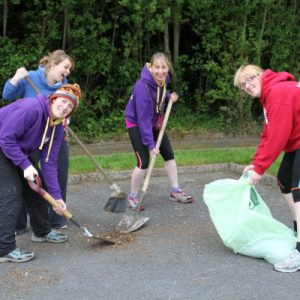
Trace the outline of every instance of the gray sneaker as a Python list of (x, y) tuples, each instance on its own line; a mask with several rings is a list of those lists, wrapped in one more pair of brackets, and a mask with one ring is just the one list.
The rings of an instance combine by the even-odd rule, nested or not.
[(32, 234), (31, 240), (34, 242), (45, 242), (58, 243), (62, 243), (67, 241), (68, 240), (68, 236), (67, 235), (56, 230), (52, 229), (47, 235), (40, 237), (39, 237), (34, 234)]
[(170, 192), (169, 200), (175, 202), (188, 203), (192, 203), (194, 199), (193, 198), (193, 197), (188, 195), (185, 193), (184, 193), (180, 188), (178, 192)]
[(289, 254), (290, 255), (281, 261), (275, 264), (274, 265), (274, 269), (277, 271), (287, 273), (295, 272), (299, 270), (300, 270), (300, 254), (297, 249), (293, 249), (293, 251)]
[(20, 248), (17, 248), (13, 250), (8, 254), (6, 256), (0, 257), (0, 263), (5, 262), (16, 262), (16, 263), (29, 261), (33, 259), (34, 257), (34, 252), (31, 252), (19, 249)]

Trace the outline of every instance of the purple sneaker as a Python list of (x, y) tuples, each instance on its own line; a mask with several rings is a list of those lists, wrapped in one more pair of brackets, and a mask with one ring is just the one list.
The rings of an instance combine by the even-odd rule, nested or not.
[[(127, 199), (128, 207), (131, 209), (136, 211), (138, 207), (139, 203), (139, 201), (137, 197), (134, 197), (129, 195)], [(140, 206), (140, 210), (143, 211), (145, 208), (143, 204)]]
[(194, 200), (192, 196), (188, 195), (185, 193), (180, 189), (176, 192), (170, 192), (170, 195), (169, 200), (175, 202), (188, 203), (192, 203)]

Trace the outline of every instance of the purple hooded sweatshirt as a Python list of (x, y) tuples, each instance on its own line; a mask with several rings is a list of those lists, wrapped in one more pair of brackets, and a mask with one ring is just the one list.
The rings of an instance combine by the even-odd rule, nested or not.
[[(153, 128), (155, 128), (159, 115), (156, 110), (157, 95), (158, 91), (161, 98), (163, 94), (163, 87), (158, 86), (153, 77), (146, 64), (145, 64), (141, 72), (141, 76), (139, 80), (135, 83), (132, 94), (126, 106), (125, 113), (126, 120), (130, 122), (139, 126), (141, 137), (144, 145), (148, 147), (149, 151), (155, 148), (155, 143), (153, 133)], [(169, 99), (170, 93), (166, 92), (165, 99), (162, 99), (162, 112), (167, 100)], [(166, 86), (169, 82), (169, 74), (166, 79)]]
[[(32, 164), (28, 158), (29, 154), (39, 149), (46, 126), (47, 120), (49, 116), (49, 100), (47, 96), (41, 95), (34, 97), (22, 98), (0, 109), (0, 147), (4, 155), (9, 159), (17, 166), (24, 170)], [(57, 200), (62, 198), (57, 178), (57, 158), (61, 143), (63, 139), (64, 130), (62, 124), (58, 124), (52, 128), (48, 127), (41, 152), (41, 166), (43, 178), (46, 186), (46, 190)], [(49, 154), (49, 160), (46, 162), (51, 135), (55, 127), (55, 132), (52, 145)]]

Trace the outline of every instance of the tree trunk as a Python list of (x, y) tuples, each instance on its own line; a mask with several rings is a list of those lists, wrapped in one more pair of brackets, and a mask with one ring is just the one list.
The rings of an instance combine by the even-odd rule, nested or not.
[(42, 19), (42, 25), (41, 36), (44, 37), (45, 37), (47, 24), (47, 17), (44, 16)]
[(245, 12), (243, 24), (242, 35), (243, 42), (244, 41), (246, 40), (246, 34), (247, 24), (247, 20), (248, 10), (249, 0), (246, 0), (245, 7), (246, 7)]
[(173, 10), (174, 18), (174, 23), (173, 27), (174, 31), (174, 49), (173, 53), (174, 57), (173, 61), (175, 66), (176, 66), (178, 62), (179, 52), (179, 47), (181, 30), (182, 12), (182, 2), (181, 0), (177, 0), (176, 2), (175, 0), (175, 5)]
[(117, 17), (115, 17), (114, 20), (113, 31), (112, 35), (111, 48), (111, 54), (113, 50), (115, 45), (116, 30), (117, 28)]
[(169, 41), (169, 20), (167, 19), (165, 20), (164, 35), (164, 51), (167, 56), (169, 57), (167, 58), (171, 58), (170, 46)]
[(298, 0), (294, 0), (293, 11), (295, 16), (297, 13), (297, 4)]
[(8, 7), (7, 0), (4, 0), (3, 5), (3, 37), (7, 36), (6, 35), (7, 21)]
[(66, 5), (64, 8), (64, 23), (63, 32), (62, 49), (65, 50), (66, 48), (67, 35), (68, 29), (68, 8)]
[(262, 42), (263, 38), (264, 31), (265, 29), (266, 21), (267, 17), (268, 7), (266, 4), (263, 17), (261, 29), (259, 38), (259, 42)]

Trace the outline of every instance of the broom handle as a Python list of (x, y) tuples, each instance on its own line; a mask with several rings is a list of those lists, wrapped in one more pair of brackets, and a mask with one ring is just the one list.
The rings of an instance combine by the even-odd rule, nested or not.
[(39, 90), (35, 84), (33, 82), (27, 75), (25, 78), (27, 81), (37, 94), (41, 94)]
[[(140, 208), (142, 204), (144, 196), (145, 196), (149, 183), (151, 175), (153, 170), (157, 155), (152, 155), (150, 161), (148, 169), (143, 185), (141, 192), (141, 194), (139, 204), (137, 211), (138, 213), (140, 210)], [(159, 150), (161, 143), (165, 130), (168, 120), (171, 110), (173, 102), (172, 100), (169, 100), (165, 115), (163, 121), (162, 126), (159, 132), (158, 138), (156, 144), (156, 149)]]
[(67, 127), (67, 129), (70, 134), (76, 141), (84, 151), (86, 154), (94, 164), (97, 169), (101, 172), (106, 179), (111, 185), (115, 185), (115, 184), (112, 180), (106, 173), (102, 167), (100, 166), (96, 160), (92, 155), (85, 145), (84, 145), (78, 137), (70, 127)]
[[(115, 185), (115, 184), (112, 180), (106, 173), (104, 170), (98, 163), (87, 148), (86, 147), (81, 141), (79, 138), (70, 127), (67, 127), (67, 129), (70, 134), (76, 141), (84, 151), (90, 159), (94, 164), (97, 169), (101, 172), (106, 179), (111, 185)], [(33, 89), (34, 89), (37, 94), (41, 94), (38, 88), (37, 87), (27, 75), (25, 78)]]

